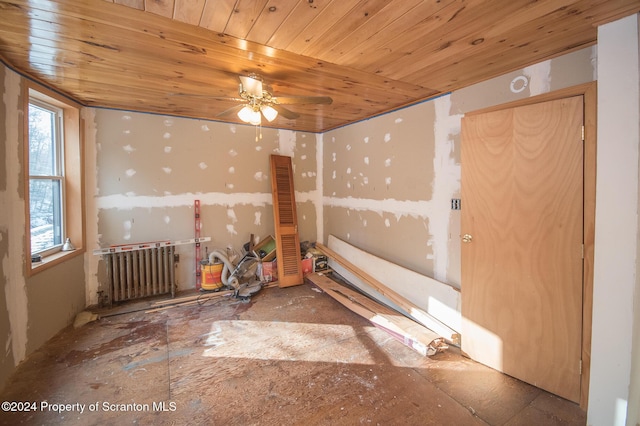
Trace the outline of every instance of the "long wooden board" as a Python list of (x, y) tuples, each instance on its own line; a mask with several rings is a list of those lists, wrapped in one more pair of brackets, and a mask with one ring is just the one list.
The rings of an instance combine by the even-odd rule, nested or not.
[(385, 331), (405, 345), (425, 356), (431, 356), (447, 348), (442, 337), (412, 320), (378, 303), (364, 295), (354, 291), (338, 283), (327, 276), (319, 273), (313, 273), (306, 276), (305, 278), (321, 289), (327, 294), (347, 308), (368, 320), (377, 327)]
[(386, 286), (390, 288), (457, 332), (461, 332), (461, 294), (459, 289), (430, 277), (411, 270), (367, 252), (332, 235), (329, 235), (327, 246), (332, 250), (371, 275)]
[(334, 251), (319, 243), (316, 243), (316, 248), (325, 254), (329, 259), (331, 267), (351, 283), (366, 293), (373, 298), (402, 313), (443, 337), (448, 341), (459, 345), (460, 337), (459, 333), (412, 302), (352, 263)]

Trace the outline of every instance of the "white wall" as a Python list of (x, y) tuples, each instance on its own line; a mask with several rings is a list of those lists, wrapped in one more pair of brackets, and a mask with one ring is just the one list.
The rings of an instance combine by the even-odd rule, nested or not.
[(631, 376), (633, 335), (634, 293), (637, 287), (639, 123), (638, 17), (633, 15), (598, 28), (598, 144), (597, 165), (594, 291), (591, 380), (587, 424), (596, 426), (626, 425), (628, 408), (637, 412), (637, 401), (629, 403), (630, 388), (636, 387), (639, 378)]

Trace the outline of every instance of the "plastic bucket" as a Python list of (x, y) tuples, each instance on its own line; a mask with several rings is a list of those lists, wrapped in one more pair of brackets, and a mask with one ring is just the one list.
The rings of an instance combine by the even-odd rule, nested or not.
[(205, 290), (214, 290), (219, 288), (223, 285), (221, 280), (221, 276), (224, 264), (222, 263), (215, 263), (211, 265), (201, 265), (201, 275), (202, 277), (201, 288)]

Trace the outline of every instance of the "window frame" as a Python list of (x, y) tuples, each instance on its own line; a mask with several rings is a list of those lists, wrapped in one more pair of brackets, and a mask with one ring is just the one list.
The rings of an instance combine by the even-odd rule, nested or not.
[[(84, 168), (84, 161), (83, 154), (84, 150), (83, 131), (84, 125), (81, 115), (81, 105), (45, 87), (31, 81), (25, 80), (22, 94), (23, 116), (23, 166), (25, 209), (25, 260), (27, 277), (33, 275), (77, 256), (84, 254), (85, 250)], [(29, 108), (31, 103), (53, 107), (59, 110), (60, 120), (57, 126), (61, 131), (58, 137), (60, 160), (62, 168), (59, 172), (61, 179), (62, 225), (61, 244), (40, 252), (42, 262), (31, 263), (30, 192), (30, 182), (31, 178), (29, 164)], [(71, 251), (61, 251), (66, 238), (70, 238), (75, 249)], [(49, 178), (40, 175), (39, 178)]]
[[(66, 233), (65, 182), (64, 131), (64, 110), (58, 106), (50, 103), (43, 100), (40, 94), (33, 95), (38, 92), (30, 91), (27, 111), (30, 113), (31, 104), (54, 115), (54, 120), (54, 169), (52, 175), (31, 175), (31, 164), (26, 162), (25, 167), (28, 171), (29, 183), (29, 197), (31, 193), (31, 182), (34, 180), (45, 180), (58, 181), (60, 189), (60, 206), (59, 208), (61, 217), (60, 230), (60, 243), (39, 251), (30, 254), (38, 254), (43, 257), (47, 257), (60, 251), (64, 243)], [(30, 152), (30, 144), (31, 140), (30, 135), (26, 139), (29, 145), (26, 149)], [(31, 207), (29, 203), (29, 210), (31, 215)]]

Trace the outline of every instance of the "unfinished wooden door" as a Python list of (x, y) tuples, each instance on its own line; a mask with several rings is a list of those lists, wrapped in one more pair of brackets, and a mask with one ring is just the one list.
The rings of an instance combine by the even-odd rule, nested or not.
[(285, 287), (302, 284), (303, 277), (297, 221), (297, 217), (291, 158), (285, 156), (271, 155), (270, 159), (271, 165), (271, 178), (275, 224), (278, 278), (278, 287)]
[(583, 175), (583, 97), (578, 96), (504, 110), (468, 115), (463, 119), (462, 130), (462, 295), (462, 349), (473, 359), (577, 403), (580, 397), (582, 313)]

